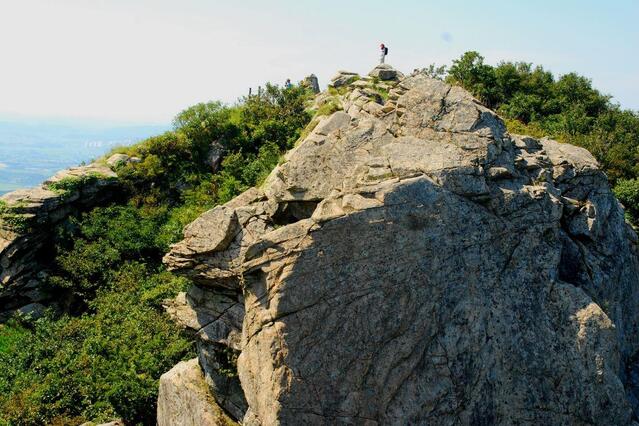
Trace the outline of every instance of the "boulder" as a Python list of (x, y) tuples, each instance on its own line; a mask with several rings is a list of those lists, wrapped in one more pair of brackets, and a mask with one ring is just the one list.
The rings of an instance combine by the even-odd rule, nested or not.
[[(193, 279), (201, 290), (189, 318), (209, 316), (210, 330), (199, 335), (198, 353), (206, 376), (215, 377), (228, 362), (223, 346), (237, 354), (237, 372), (247, 408), (237, 405), (231, 416), (249, 425), (416, 424), (442, 425), (457, 424), (630, 424), (638, 409), (639, 379), (639, 266), (637, 240), (596, 161), (586, 150), (550, 140), (508, 134), (502, 120), (462, 89), (419, 74), (406, 78), (398, 74), (382, 110), (365, 105), (370, 101), (359, 87), (343, 95), (348, 108), (322, 120), (268, 177), (261, 189), (252, 189), (196, 222), (165, 258), (168, 269)], [(223, 305), (234, 315), (217, 324), (213, 319)], [(228, 401), (228, 390), (217, 396), (218, 383), (208, 382), (218, 403)]]
[(387, 64), (378, 64), (374, 69), (370, 71), (368, 75), (371, 77), (377, 78), (383, 81), (398, 80), (403, 78), (403, 74), (395, 69), (391, 66)]
[(26, 317), (32, 320), (35, 320), (42, 317), (45, 313), (46, 307), (40, 303), (31, 303), (16, 309), (16, 313), (21, 316)]
[(225, 151), (223, 145), (219, 141), (215, 141), (211, 143), (209, 150), (207, 154), (207, 165), (211, 168), (212, 172), (217, 172), (221, 164)]
[(130, 161), (130, 157), (125, 154), (119, 153), (111, 156), (106, 160), (106, 162), (110, 167), (115, 168), (116, 168), (121, 165), (125, 164)]
[(329, 86), (336, 88), (342, 87), (347, 85), (354, 81), (359, 77), (357, 73), (346, 71), (341, 70), (330, 80)]
[(157, 426), (214, 426), (237, 425), (237, 423), (230, 419), (217, 405), (209, 393), (196, 358), (189, 361), (183, 361), (161, 376), (160, 381), (157, 409)]
[(122, 420), (118, 419), (105, 423), (98, 424), (94, 422), (87, 422), (80, 425), (81, 426), (125, 426), (125, 424)]
[(316, 94), (320, 92), (320, 89), (318, 79), (316, 75), (312, 74), (308, 76), (302, 81), (302, 86), (309, 88), (312, 92)]

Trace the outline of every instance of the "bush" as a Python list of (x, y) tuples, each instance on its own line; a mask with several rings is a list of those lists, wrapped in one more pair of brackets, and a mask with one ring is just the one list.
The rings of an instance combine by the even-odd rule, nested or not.
[[(260, 184), (278, 162), (282, 153), (293, 145), (310, 118), (304, 106), (309, 98), (309, 91), (296, 87), (286, 90), (268, 84), (263, 95), (244, 99), (232, 108), (215, 103), (198, 104), (180, 113), (174, 121), (174, 130), (148, 139), (134, 146), (113, 150), (141, 158), (139, 163), (128, 163), (118, 168), (118, 175), (126, 190), (118, 202), (66, 220), (56, 228), (54, 241), (55, 251), (49, 282), (51, 292), (68, 302), (63, 316), (56, 317), (52, 314), (32, 323), (14, 321), (0, 330), (0, 424), (31, 425), (49, 424), (76, 425), (88, 420), (103, 421), (120, 417), (130, 424), (154, 424), (159, 376), (182, 359), (194, 357), (192, 345), (162, 311), (160, 302), (186, 287), (187, 282), (162, 269), (161, 258), (171, 244), (181, 239), (184, 226), (215, 205), (229, 200), (251, 186)], [(205, 160), (212, 141), (221, 142), (227, 151), (219, 173), (213, 174)], [(78, 181), (61, 181), (53, 189), (66, 192), (77, 189)], [(15, 213), (3, 204), (0, 208), (2, 216)]]
[(26, 233), (31, 227), (33, 218), (27, 214), (22, 213), (23, 210), (26, 204), (21, 201), (10, 205), (3, 200), (0, 200), (0, 228), (4, 228), (19, 233)]
[(60, 195), (69, 195), (80, 190), (84, 187), (95, 182), (99, 179), (106, 179), (106, 177), (98, 173), (91, 173), (89, 174), (75, 177), (69, 176), (54, 182), (49, 183), (46, 188)]
[(158, 236), (167, 216), (167, 208), (136, 208), (130, 205), (121, 206), (117, 205), (95, 209), (79, 218), (69, 218), (66, 223), (58, 228), (56, 242), (55, 273), (49, 278), (49, 284), (55, 289), (62, 289), (74, 296), (81, 307), (93, 297), (96, 291), (109, 283), (113, 269), (130, 259), (157, 265), (169, 242), (165, 240), (159, 241)]
[(166, 315), (155, 309), (160, 299), (173, 295), (185, 287), (185, 281), (161, 272), (155, 273), (138, 263), (127, 263), (113, 273), (112, 290), (100, 291), (90, 305), (94, 314), (84, 314), (78, 317), (65, 316), (59, 319), (48, 316), (25, 326), (15, 322), (0, 328), (0, 362), (4, 366), (0, 371), (0, 422), (18, 425), (63, 424), (75, 425), (87, 420), (104, 421), (119, 417), (130, 423), (154, 424), (159, 376), (179, 361), (193, 356), (192, 345)]
[(639, 226), (639, 179), (625, 180), (621, 179), (614, 188), (614, 193), (624, 206), (630, 217), (631, 222)]

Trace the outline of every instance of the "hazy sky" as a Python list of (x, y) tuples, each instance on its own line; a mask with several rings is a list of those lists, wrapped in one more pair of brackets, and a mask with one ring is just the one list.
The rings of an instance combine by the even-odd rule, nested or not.
[(613, 96), (623, 107), (639, 109), (639, 0), (432, 1), (426, 0), (387, 1), (329, 0), (318, 1), (110, 0), (0, 0), (0, 116), (87, 118), (123, 122), (167, 122), (183, 108), (197, 102), (217, 99), (230, 102), (266, 81), (281, 83), (288, 77), (295, 81), (314, 71), (323, 86), (338, 68), (365, 73), (375, 65), (379, 41), (386, 42), (390, 50), (387, 62), (406, 72), (433, 62), (447, 64), (466, 50), (478, 50), (491, 64), (503, 60), (522, 60), (540, 64), (557, 73), (576, 71), (593, 79), (595, 87)]

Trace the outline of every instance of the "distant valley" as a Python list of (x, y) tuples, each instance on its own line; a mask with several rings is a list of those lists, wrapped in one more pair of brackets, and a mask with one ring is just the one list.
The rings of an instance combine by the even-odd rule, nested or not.
[(0, 195), (21, 188), (30, 187), (38, 184), (62, 169), (92, 160), (106, 153), (115, 146), (132, 144), (150, 136), (161, 133), (169, 129), (169, 125), (124, 125), (114, 126), (95, 124), (53, 123), (49, 122), (5, 121), (0, 120)]

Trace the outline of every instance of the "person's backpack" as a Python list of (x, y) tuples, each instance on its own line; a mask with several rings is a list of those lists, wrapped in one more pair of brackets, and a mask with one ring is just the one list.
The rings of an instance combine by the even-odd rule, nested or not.
[(388, 49), (386, 46), (384, 49), (384, 55), (388, 55)]

